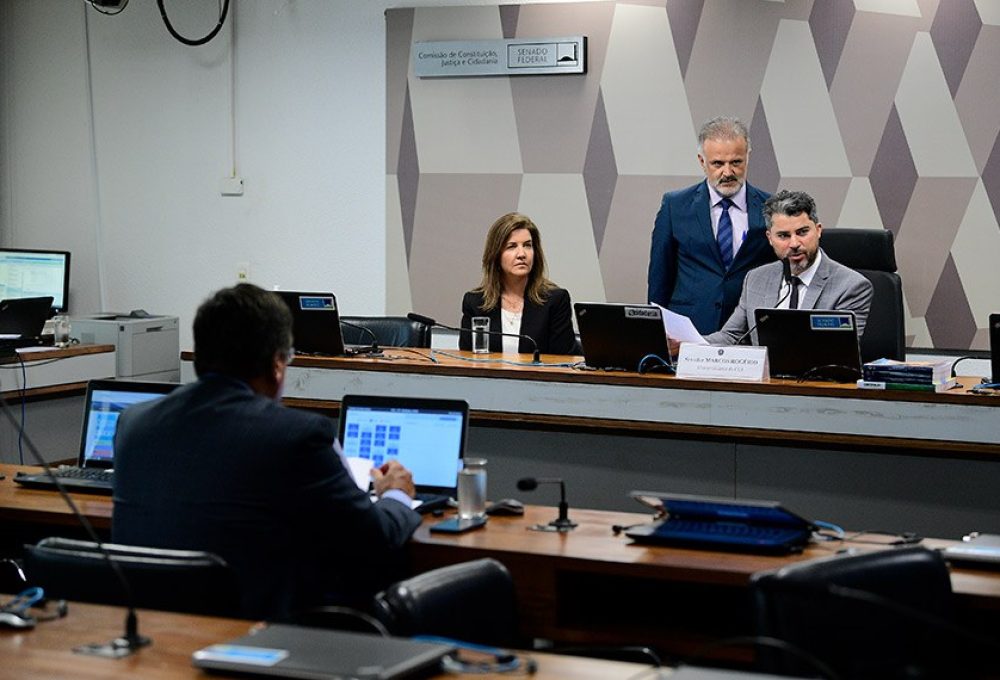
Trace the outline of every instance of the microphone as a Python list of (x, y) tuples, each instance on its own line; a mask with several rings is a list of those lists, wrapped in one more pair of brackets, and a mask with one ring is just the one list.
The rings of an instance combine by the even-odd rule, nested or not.
[(369, 328), (365, 326), (345, 321), (340, 318), (340, 325), (360, 330), (368, 334), (372, 338), (371, 347), (367, 353), (370, 355), (382, 355), (381, 351), (378, 345), (378, 339), (374, 332)]
[(13, 427), (19, 430), (28, 449), (37, 464), (42, 467), (45, 473), (53, 482), (60, 495), (89, 537), (97, 546), (122, 587), (127, 603), (124, 635), (106, 644), (88, 644), (73, 650), (82, 653), (115, 658), (127, 656), (152, 643), (151, 639), (139, 634), (137, 614), (134, 604), (135, 598), (132, 590), (121, 566), (112, 557), (86, 517), (82, 514), (57, 477), (41, 455), (31, 438), (21, 427), (6, 400), (0, 392), (0, 409)]
[[(578, 525), (568, 518), (568, 504), (566, 500), (565, 482), (560, 478), (537, 478), (529, 477), (520, 479), (517, 483), (517, 488), (521, 491), (532, 491), (536, 489), (539, 484), (546, 484), (551, 483), (560, 485), (561, 499), (559, 505), (559, 514), (556, 520), (549, 522), (547, 526), (553, 527), (557, 531), (565, 532), (571, 530)], [(547, 525), (538, 525), (542, 527)]]
[[(457, 331), (460, 333), (467, 332), (471, 333), (471, 329), (455, 327), (439, 323), (435, 319), (411, 312), (407, 314), (407, 318), (413, 321), (429, 326), (443, 328), (448, 330)], [(486, 330), (481, 331), (488, 335), (496, 335), (506, 337), (514, 337), (528, 339), (534, 347), (532, 362), (536, 363), (540, 363), (540, 352), (537, 342), (530, 336), (523, 334), (506, 333), (498, 331)]]
[[(776, 308), (786, 299), (790, 296), (792, 290), (791, 283), (791, 271), (790, 264), (787, 258), (781, 259), (782, 267), (782, 281), (789, 284), (788, 289), (784, 296), (780, 297), (775, 306)], [(760, 324), (766, 322), (770, 317), (765, 315), (761, 319), (760, 323), (756, 323), (740, 336), (734, 344), (737, 345), (741, 344), (746, 338), (750, 336), (753, 331), (757, 329)], [(779, 289), (780, 292), (780, 284)]]

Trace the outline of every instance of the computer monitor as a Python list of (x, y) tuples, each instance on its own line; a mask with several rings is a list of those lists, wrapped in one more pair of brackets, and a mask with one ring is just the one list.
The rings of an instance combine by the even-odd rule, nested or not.
[(66, 251), (0, 248), (0, 299), (9, 299), (51, 296), (53, 299), (51, 315), (67, 312), (70, 266), (70, 253)]
[(996, 383), (1000, 382), (1000, 313), (995, 313), (990, 315), (989, 320), (989, 336), (991, 355), (991, 382)]

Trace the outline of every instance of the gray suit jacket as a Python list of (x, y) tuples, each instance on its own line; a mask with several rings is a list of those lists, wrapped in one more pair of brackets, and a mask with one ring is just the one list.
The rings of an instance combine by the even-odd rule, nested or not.
[[(802, 309), (849, 310), (855, 313), (859, 337), (863, 334), (872, 298), (873, 288), (869, 280), (857, 272), (835, 261), (824, 252), (815, 275), (798, 307)], [(779, 302), (779, 293), (782, 280), (782, 267), (780, 261), (756, 268), (747, 274), (738, 305), (721, 330), (704, 337), (711, 345), (733, 345), (747, 332), (755, 317), (756, 308), (773, 308)], [(758, 343), (755, 330), (752, 336), (753, 345)]]

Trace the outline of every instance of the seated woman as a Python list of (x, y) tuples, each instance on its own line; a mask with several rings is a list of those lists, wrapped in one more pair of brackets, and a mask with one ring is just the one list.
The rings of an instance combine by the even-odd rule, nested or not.
[[(558, 287), (546, 277), (546, 266), (538, 227), (527, 217), (518, 213), (509, 213), (499, 218), (489, 229), (482, 258), (483, 276), (481, 285), (465, 294), (462, 304), (462, 328), (470, 330), (472, 317), (489, 316), (491, 331), (526, 335), (537, 341), (539, 352), (553, 354), (569, 354), (574, 352), (576, 344), (572, 323), (572, 313), (569, 292)], [(490, 352), (529, 353), (535, 349), (528, 339), (491, 335), (489, 341)], [(460, 337), (460, 349), (471, 350), (471, 332), (463, 330)]]

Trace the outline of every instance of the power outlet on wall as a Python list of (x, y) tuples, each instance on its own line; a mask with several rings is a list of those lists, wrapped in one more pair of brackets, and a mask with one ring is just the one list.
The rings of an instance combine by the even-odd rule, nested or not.
[(250, 262), (240, 262), (236, 264), (236, 277), (237, 283), (249, 283), (250, 279)]
[(224, 177), (220, 182), (220, 193), (224, 196), (241, 196), (244, 192), (244, 181), (242, 177), (236, 176)]

